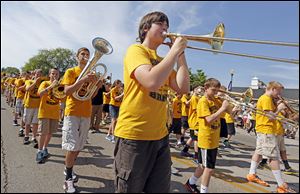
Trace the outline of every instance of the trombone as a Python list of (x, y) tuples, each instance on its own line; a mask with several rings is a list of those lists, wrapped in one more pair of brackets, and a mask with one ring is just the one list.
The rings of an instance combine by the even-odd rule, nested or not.
[[(225, 27), (223, 23), (219, 23), (216, 27), (213, 33), (212, 33), (205, 35), (190, 35), (175, 33), (170, 33), (164, 32), (163, 35), (164, 36), (169, 38), (174, 37), (183, 37), (187, 39), (187, 40), (207, 43), (207, 44), (211, 45), (212, 49), (202, 48), (190, 46), (187, 46), (187, 48), (198, 50), (211, 52), (215, 53), (219, 53), (237, 56), (247, 57), (252, 58), (282, 62), (295, 64), (299, 64), (299, 60), (295, 59), (276, 58), (272, 57), (265, 56), (253, 55), (238, 53), (225, 51), (221, 51), (224, 41), (230, 41), (248, 43), (267, 44), (271, 45), (288, 46), (295, 47), (299, 47), (299, 43), (279, 42), (270, 41), (258, 40), (249, 40), (245, 39), (229, 38), (224, 38), (225, 34)], [(171, 46), (173, 44), (169, 42), (170, 43), (163, 43), (163, 44)]]

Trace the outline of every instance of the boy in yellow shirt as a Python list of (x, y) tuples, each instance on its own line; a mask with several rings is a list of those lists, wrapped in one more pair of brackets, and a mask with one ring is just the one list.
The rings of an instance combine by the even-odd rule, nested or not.
[(210, 179), (213, 173), (215, 166), (218, 149), (219, 145), (220, 133), (220, 118), (222, 114), (228, 110), (229, 104), (227, 100), (223, 101), (221, 106), (216, 100), (215, 96), (218, 92), (221, 85), (219, 81), (213, 78), (210, 78), (205, 82), (204, 87), (205, 91), (203, 96), (200, 99), (197, 106), (197, 114), (199, 127), (198, 136), (198, 148), (199, 146), (198, 166), (195, 171), (193, 175), (186, 182), (185, 186), (188, 191), (192, 193), (200, 193), (196, 185), (198, 179), (202, 176), (201, 185), (201, 193), (207, 193), (208, 188)]
[[(142, 192), (165, 193), (169, 192), (171, 177), (171, 159), (168, 136), (167, 121), (167, 98), (168, 90), (162, 89), (169, 87), (179, 93), (187, 93), (189, 89), (189, 74), (183, 50), (187, 47), (187, 41), (181, 37), (176, 38), (173, 45), (164, 59), (158, 56), (156, 50), (163, 42), (165, 37), (163, 32), (167, 31), (169, 24), (167, 16), (161, 12), (151, 12), (144, 16), (141, 21), (139, 27), (139, 38), (142, 44), (135, 44), (130, 46), (127, 51), (124, 61), (124, 95), (115, 131), (116, 143), (114, 154), (115, 180), (115, 192), (124, 192), (135, 193)], [(177, 72), (172, 70), (177, 62)]]
[(269, 165), (276, 180), (278, 185), (277, 192), (281, 193), (290, 192), (292, 191), (288, 186), (283, 180), (281, 175), (279, 159), (279, 151), (277, 139), (276, 134), (276, 120), (275, 116), (286, 107), (281, 106), (277, 107), (274, 103), (273, 100), (279, 96), (284, 88), (282, 84), (275, 81), (270, 81), (267, 86), (265, 93), (259, 97), (257, 104), (257, 109), (265, 112), (267, 114), (256, 113), (256, 126), (257, 138), (256, 149), (252, 157), (250, 169), (247, 178), (248, 181), (257, 183), (264, 186), (269, 186), (269, 184), (259, 178), (256, 174), (256, 170), (259, 162), (263, 156), (267, 157), (270, 161)]
[(34, 72), (34, 78), (31, 80), (26, 80), (25, 83), (25, 89), (26, 91), (24, 99), (24, 113), (25, 131), (24, 144), (29, 144), (30, 142), (29, 140), (30, 126), (32, 123), (32, 138), (33, 146), (38, 149), (38, 143), (36, 139), (38, 127), (38, 111), (40, 103), (40, 97), (37, 93), (40, 85), (42, 81), (42, 70), (37, 68)]
[(51, 139), (53, 133), (57, 131), (59, 119), (59, 108), (60, 110), (59, 100), (53, 95), (52, 91), (53, 87), (57, 85), (59, 76), (59, 72), (58, 70), (53, 68), (54, 69), (50, 69), (49, 73), (50, 81), (43, 81), (39, 87), (38, 92), (41, 98), (38, 115), (39, 122), (39, 126), (38, 131), (40, 134), (38, 149), (36, 157), (36, 162), (39, 163), (43, 163), (44, 161), (49, 155), (47, 147)]

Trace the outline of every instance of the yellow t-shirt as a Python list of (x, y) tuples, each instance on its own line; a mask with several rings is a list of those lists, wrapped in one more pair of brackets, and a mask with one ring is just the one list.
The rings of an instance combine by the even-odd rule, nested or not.
[[(277, 135), (284, 135), (285, 130), (284, 129), (282, 123), (279, 121), (282, 119), (276, 119), (275, 124), (276, 122), (276, 129), (274, 133)], [(284, 117), (282, 113), (280, 112), (279, 111), (278, 116)]]
[[(268, 117), (258, 113), (256, 115), (256, 125), (255, 127), (257, 132), (259, 132), (265, 134), (274, 134), (275, 126), (275, 121), (271, 121)], [(265, 111), (272, 111), (274, 112), (276, 108), (271, 97), (265, 94), (258, 99), (257, 105), (257, 109)]]
[[(226, 123), (234, 123), (234, 118), (230, 115), (232, 114), (230, 114), (226, 112), (225, 111), (225, 116), (224, 117), (226, 121)], [(230, 103), (230, 107), (232, 111), (233, 107)]]
[[(27, 108), (39, 108), (40, 102), (40, 96), (37, 94), (39, 86), (42, 83), (38, 82), (40, 83), (36, 83), (34, 87), (31, 91), (27, 91), (25, 94), (24, 99), (24, 107)], [(26, 88), (31, 85), (36, 81), (34, 80), (26, 80), (25, 82)]]
[(190, 130), (198, 130), (199, 126), (197, 114), (197, 105), (200, 98), (198, 96), (194, 95), (192, 95), (189, 108), (188, 121), (188, 125), (189, 123)]
[(189, 105), (186, 104), (187, 100), (188, 102), (190, 98), (188, 95), (184, 94), (181, 99), (182, 103), (182, 116), (188, 116), (189, 109)]
[(25, 93), (25, 89), (24, 91), (18, 90), (18, 88), (24, 85), (26, 80), (24, 79), (26, 78), (20, 78), (22, 79), (17, 79), (15, 82), (17, 93), (16, 98), (19, 99), (24, 99)]
[[(39, 119), (43, 118), (54, 119), (59, 119), (59, 111), (60, 107), (59, 103), (59, 99), (55, 98), (52, 93), (52, 90), (51, 90), (47, 92), (49, 93), (47, 94), (42, 96), (39, 108), (38, 117)], [(49, 86), (51, 85), (51, 81), (46, 81), (42, 82), (38, 90), (38, 93), (45, 89)]]
[(177, 97), (176, 96), (173, 100), (172, 105), (173, 114), (173, 118), (181, 118), (181, 105), (182, 107), (181, 103), (182, 105), (181, 99), (180, 99)]
[[(65, 112), (65, 116), (70, 116), (85, 117), (89, 117), (91, 116), (92, 106), (91, 99), (84, 101), (80, 101), (74, 98), (73, 95), (74, 94), (71, 94), (67, 96)], [(79, 66), (78, 66), (71, 68), (66, 71), (63, 77), (63, 79), (61, 83), (63, 85), (72, 85), (75, 83), (81, 72), (82, 71)]]
[(199, 101), (197, 107), (197, 112), (199, 125), (198, 138), (198, 147), (206, 149), (213, 149), (218, 147), (219, 146), (220, 132), (220, 127), (221, 129), (220, 123), (220, 119), (218, 119), (210, 124), (206, 123), (205, 117), (209, 116), (217, 112), (220, 107), (217, 105), (219, 104), (214, 101), (212, 101), (208, 100), (205, 96), (202, 96)]
[(110, 93), (107, 95), (106, 96), (104, 91), (103, 93), (103, 104), (109, 104), (110, 100)]
[(174, 71), (166, 80), (165, 84), (157, 91), (148, 91), (146, 88), (142, 87), (134, 77), (134, 72), (136, 68), (145, 64), (156, 65), (163, 59), (157, 55), (156, 51), (145, 47), (140, 44), (134, 44), (129, 47), (125, 56), (124, 63), (124, 94), (123, 101), (121, 105), (117, 124), (115, 130), (115, 136), (128, 139), (137, 140), (159, 140), (166, 136), (168, 132), (166, 125), (167, 121), (167, 100), (168, 90), (162, 88), (167, 88), (170, 82), (170, 78), (174, 79), (176, 75)]
[(120, 90), (116, 87), (112, 88), (112, 89), (110, 93), (110, 100), (109, 104), (117, 107), (120, 107), (122, 100), (116, 101), (115, 98), (116, 97), (120, 95), (121, 95), (121, 94)]

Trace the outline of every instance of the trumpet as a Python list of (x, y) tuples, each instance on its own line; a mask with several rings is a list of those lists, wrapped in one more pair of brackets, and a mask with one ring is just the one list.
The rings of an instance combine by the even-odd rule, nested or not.
[[(164, 32), (162, 36), (170, 38), (175, 37), (183, 37), (187, 39), (187, 40), (194, 41), (202, 42), (206, 43), (210, 45), (212, 49), (202, 48), (190, 46), (187, 46), (187, 48), (198, 50), (211, 52), (231, 55), (245, 57), (260, 59), (281, 62), (296, 64), (300, 64), (298, 59), (292, 59), (278, 58), (265, 56), (253, 55), (239, 53), (227, 51), (221, 51), (224, 41), (230, 41), (246, 43), (251, 43), (264, 44), (275, 45), (284, 46), (299, 47), (299, 43), (279, 42), (260, 40), (249, 40), (245, 39), (229, 38), (224, 38), (225, 34), (225, 27), (223, 23), (219, 23), (216, 27), (213, 33), (212, 33), (205, 35), (191, 35), (175, 33), (170, 33)], [(164, 45), (168, 45), (169, 46), (173, 44), (171, 43), (163, 43)]]
[[(97, 75), (98, 81), (96, 82), (91, 83), (87, 82), (83, 83), (80, 88), (73, 93), (73, 97), (78, 100), (83, 101), (93, 98), (92, 97), (97, 88), (99, 81), (105, 78), (107, 71), (106, 65), (102, 63), (96, 64), (98, 60), (102, 57), (103, 53), (107, 55), (112, 53), (113, 49), (110, 43), (106, 40), (102, 38), (97, 37), (93, 39), (92, 44), (95, 50), (95, 51), (92, 57), (88, 62), (77, 79), (75, 83), (76, 83), (89, 73), (93, 72)], [(99, 72), (95, 72), (97, 67), (101, 67), (105, 70), (104, 71), (103, 73)]]

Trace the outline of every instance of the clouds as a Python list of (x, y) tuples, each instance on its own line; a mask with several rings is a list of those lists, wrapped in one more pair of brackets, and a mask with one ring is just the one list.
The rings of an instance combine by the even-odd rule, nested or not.
[[(236, 13), (255, 13), (248, 9), (257, 9), (255, 2), (246, 8), (242, 3), (238, 3), (233, 6), (227, 3), (219, 2), (198, 2), (168, 1), (154, 2), (149, 1), (127, 2), (68, 2), (1, 2), (1, 66), (14, 66), (20, 68), (41, 49), (51, 49), (59, 47), (71, 49), (76, 52), (79, 47), (85, 46), (94, 51), (91, 44), (92, 39), (99, 36), (106, 39), (112, 44), (114, 51), (111, 55), (102, 57), (100, 61), (107, 64), (109, 73), (112, 72), (115, 79), (123, 79), (123, 57), (129, 45), (133, 43), (138, 35), (138, 26), (142, 16), (152, 11), (162, 11), (168, 15), (170, 22), (170, 31), (187, 34), (204, 34), (212, 32), (216, 24), (227, 19), (226, 28), (226, 34), (234, 34), (238, 38), (247, 36), (254, 37), (258, 34), (271, 40), (285, 40), (285, 33), (292, 39), (299, 36), (298, 22), (289, 18), (296, 18), (290, 10), (285, 10), (280, 5), (276, 7), (276, 3), (268, 5), (269, 15), (279, 13), (272, 10), (273, 5), (281, 11), (280, 20), (276, 19), (275, 15), (272, 21), (276, 21), (276, 29), (281, 29), (278, 33), (269, 26), (259, 25), (260, 21), (252, 21), (249, 15), (240, 14), (238, 19)], [(260, 75), (275, 79), (285, 79), (289, 85), (297, 81), (299, 70), (299, 66), (279, 65), (269, 65), (266, 71), (264, 63), (242, 58), (228, 57), (224, 55), (218, 56), (197, 51), (187, 51), (187, 58), (189, 65), (193, 70), (201, 69), (211, 76), (217, 78), (226, 83), (228, 79), (228, 71), (233, 68), (242, 75), (235, 83), (241, 83), (241, 86), (247, 86), (250, 82), (249, 78), (257, 72), (271, 72)], [(295, 53), (285, 50), (280, 50), (272, 56), (279, 56), (283, 53), (288, 54), (291, 59)], [(162, 46), (158, 52), (163, 57), (168, 51), (168, 47)], [(266, 20), (263, 13), (255, 12), (256, 16)], [(254, 53), (267, 53), (260, 50), (253, 46)], [(242, 51), (248, 51), (248, 47), (236, 46)], [(231, 49), (231, 43), (225, 42), (225, 47)], [(241, 21), (248, 23), (241, 29)], [(278, 37), (272, 38), (273, 34), (278, 36), (282, 34), (283, 38)], [(275, 72), (285, 72), (286, 77)], [(189, 41), (190, 46), (195, 44)], [(245, 66), (251, 64), (251, 68)]]

